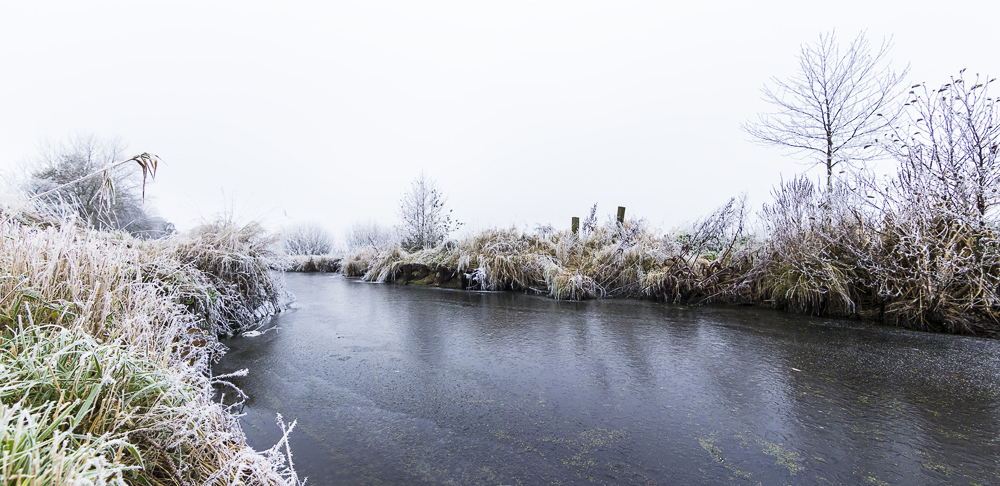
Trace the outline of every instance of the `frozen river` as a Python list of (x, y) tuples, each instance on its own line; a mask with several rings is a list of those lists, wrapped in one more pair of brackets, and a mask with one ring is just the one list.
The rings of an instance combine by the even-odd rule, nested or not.
[(252, 445), (261, 450), (278, 441), (275, 413), (299, 421), (291, 440), (297, 472), (312, 484), (508, 484), (1000, 484), (1000, 341), (910, 332), (851, 321), (818, 319), (748, 307), (688, 308), (634, 300), (605, 300), (574, 303), (515, 293), (484, 293), (365, 283), (330, 275), (286, 274), (289, 290), (297, 296), (297, 308), (277, 316), (271, 323), (279, 328), (253, 338), (237, 337), (224, 342), (232, 349), (215, 368), (217, 375), (248, 367), (251, 375), (234, 381), (249, 395), (241, 422)]

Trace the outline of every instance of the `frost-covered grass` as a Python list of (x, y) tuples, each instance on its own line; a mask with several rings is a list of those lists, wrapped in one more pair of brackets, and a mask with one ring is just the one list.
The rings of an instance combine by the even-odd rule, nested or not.
[(208, 292), (188, 297), (188, 307), (209, 322), (213, 334), (229, 334), (244, 331), (278, 309), (285, 296), (283, 280), (273, 273), (288, 264), (281, 255), (273, 250), (277, 238), (255, 222), (240, 225), (230, 220), (221, 219), (196, 228), (188, 234), (173, 240), (167, 245), (181, 265), (195, 268), (205, 280), (200, 287)]
[(996, 333), (1000, 328), (1000, 232), (996, 222), (942, 209), (940, 205), (925, 204), (904, 194), (898, 201), (886, 200), (879, 207), (868, 203), (859, 194), (842, 189), (830, 194), (817, 190), (805, 179), (794, 179), (775, 189), (775, 203), (765, 207), (763, 215), (768, 227), (766, 244), (757, 256), (753, 278), (758, 287), (759, 299), (777, 306), (815, 314), (856, 315), (916, 329), (957, 333)]
[(351, 277), (363, 277), (369, 270), (378, 252), (379, 251), (369, 248), (365, 248), (351, 254), (343, 259), (341, 263), (341, 272), (344, 276)]
[(316, 272), (324, 272), (328, 273), (337, 272), (341, 270), (342, 257), (331, 255), (289, 255), (289, 263), (285, 271), (309, 273)]
[(294, 484), (298, 482), (289, 464), (285, 440), (270, 451), (257, 452), (247, 445), (233, 413), (214, 401), (209, 363), (221, 351), (215, 336), (253, 327), (265, 313), (278, 307), (283, 293), (280, 277), (269, 269), (280, 260), (268, 250), (272, 241), (258, 226), (218, 222), (169, 240), (139, 240), (127, 235), (84, 230), (70, 223), (48, 220), (43, 224), (24, 224), (6, 216), (0, 224), (0, 437), (0, 469), (7, 484)]
[(745, 208), (736, 198), (686, 231), (663, 235), (637, 220), (593, 225), (577, 233), (546, 230), (531, 232), (494, 228), (430, 249), (410, 253), (395, 245), (366, 250), (345, 257), (342, 274), (379, 282), (393, 280), (404, 264), (442, 265), (467, 274), (471, 288), (487, 290), (526, 290), (566, 300), (612, 297), (652, 298), (672, 303), (752, 303), (816, 315), (855, 316), (918, 329), (944, 332), (995, 334), (1000, 328), (1000, 227), (991, 221), (972, 221), (929, 207), (902, 204), (886, 208), (872, 208), (860, 195), (841, 188), (831, 194), (798, 177), (775, 188), (775, 200), (759, 214), (764, 227), (754, 236), (745, 229)]
[(695, 302), (723, 300), (725, 292), (718, 275), (737, 260), (737, 253), (748, 249), (746, 241), (711, 261), (688, 251), (672, 236), (658, 235), (642, 221), (630, 220), (621, 225), (613, 221), (575, 234), (569, 231), (536, 233), (523, 232), (516, 229), (489, 229), (456, 242), (448, 242), (435, 248), (409, 253), (396, 245), (354, 254), (345, 259), (343, 274), (378, 282), (392, 280), (401, 266), (410, 263), (432, 266), (444, 265), (469, 275), (471, 287), (486, 290), (526, 290), (546, 294), (556, 299), (577, 300), (610, 296), (659, 298), (674, 302)]

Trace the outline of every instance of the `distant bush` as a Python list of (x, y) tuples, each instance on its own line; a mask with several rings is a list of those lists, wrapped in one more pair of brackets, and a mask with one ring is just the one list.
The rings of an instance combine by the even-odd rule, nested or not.
[(334, 240), (332, 235), (318, 223), (302, 223), (293, 226), (282, 231), (281, 236), (284, 249), (287, 254), (292, 255), (323, 255), (331, 253), (334, 247)]
[(370, 221), (359, 221), (352, 224), (345, 235), (345, 241), (349, 251), (355, 252), (365, 248), (375, 249), (389, 245), (397, 240), (396, 234), (389, 228), (381, 226), (377, 222), (369, 220)]
[(286, 271), (294, 272), (311, 273), (318, 272), (331, 273), (340, 271), (342, 259), (338, 258), (320, 255), (296, 255), (290, 257), (291, 263), (286, 269)]

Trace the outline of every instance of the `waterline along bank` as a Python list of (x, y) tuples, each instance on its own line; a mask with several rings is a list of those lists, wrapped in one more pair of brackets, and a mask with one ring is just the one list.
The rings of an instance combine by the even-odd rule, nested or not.
[(278, 421), (283, 438), (272, 448), (258, 452), (248, 446), (233, 410), (215, 401), (216, 388), (235, 395), (241, 392), (227, 388), (224, 377), (212, 377), (210, 366), (224, 351), (217, 337), (247, 330), (281, 307), (285, 293), (281, 276), (273, 271), (281, 260), (271, 249), (272, 240), (258, 224), (240, 225), (222, 220), (207, 224), (187, 234), (156, 240), (139, 240), (128, 235), (83, 229), (70, 221), (17, 219), (3, 215), (0, 224), (0, 432), (4, 449), (0, 470), (7, 484), (30, 485), (92, 484), (188, 485), (193, 484), (298, 484), (287, 446), (287, 433), (293, 425)]

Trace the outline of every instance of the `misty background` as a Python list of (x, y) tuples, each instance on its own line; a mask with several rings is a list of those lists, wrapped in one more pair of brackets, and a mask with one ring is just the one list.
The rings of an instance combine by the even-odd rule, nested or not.
[(873, 46), (892, 35), (894, 47), (889, 56), (897, 70), (910, 65), (909, 83), (943, 84), (960, 70), (997, 75), (994, 28), (998, 8), (990, 2), (967, 2), (947, 8), (932, 2), (842, 2), (812, 6), (797, 2), (716, 2), (696, 5), (661, 2), (538, 1), (495, 2), (383, 1), (287, 2), (3, 2), (0, 7), (0, 168), (8, 178), (38, 154), (40, 144), (64, 140), (82, 132), (122, 139), (129, 155), (151, 151), (164, 161), (148, 190), (152, 205), (182, 231), (226, 209), (276, 229), (294, 222), (319, 221), (339, 237), (356, 220), (394, 224), (400, 196), (422, 169), (437, 181), (465, 232), (491, 226), (550, 224), (562, 229), (597, 202), (602, 216), (626, 205), (629, 217), (641, 217), (665, 230), (687, 224), (745, 190), (754, 208), (769, 200), (771, 186), (807, 169), (778, 149), (754, 145), (739, 125), (772, 108), (760, 99), (760, 88), (772, 77), (783, 79), (795, 74), (800, 44), (815, 42), (821, 32), (835, 29), (843, 46), (864, 29)]

